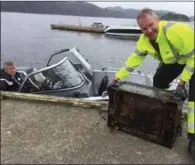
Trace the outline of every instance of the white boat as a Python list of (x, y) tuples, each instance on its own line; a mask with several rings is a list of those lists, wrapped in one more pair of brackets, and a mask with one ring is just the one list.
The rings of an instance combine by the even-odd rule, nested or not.
[(106, 34), (104, 35), (115, 36), (127, 37), (130, 38), (128, 37), (133, 38), (138, 38), (142, 33), (141, 29), (139, 27), (135, 26), (111, 26), (107, 28), (106, 28), (104, 32)]

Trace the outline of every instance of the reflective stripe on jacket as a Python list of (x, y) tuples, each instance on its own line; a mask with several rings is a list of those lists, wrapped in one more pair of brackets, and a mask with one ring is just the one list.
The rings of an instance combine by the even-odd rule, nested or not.
[(195, 134), (195, 119), (194, 121), (195, 115), (195, 102), (189, 101), (191, 102), (188, 102), (189, 109), (188, 112), (188, 133)]
[(195, 69), (194, 68), (194, 29), (187, 24), (181, 23), (176, 23), (164, 21), (160, 21), (159, 24), (159, 30), (156, 42), (159, 46), (160, 55), (159, 53), (158, 55), (155, 49), (154, 49), (149, 40), (144, 34), (141, 35), (138, 41), (136, 46), (136, 50), (130, 55), (125, 63), (116, 74), (116, 78), (117, 77), (122, 80), (123, 79), (127, 77), (138, 65), (142, 63), (147, 54), (149, 54), (158, 60), (166, 64), (174, 64), (172, 63), (186, 64), (186, 65), (181, 75), (181, 79), (186, 82), (189, 81)]

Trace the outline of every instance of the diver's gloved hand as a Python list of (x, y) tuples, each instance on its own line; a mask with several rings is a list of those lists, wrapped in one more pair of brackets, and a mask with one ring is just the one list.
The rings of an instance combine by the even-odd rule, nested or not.
[(119, 83), (120, 83), (120, 78), (119, 80), (116, 76), (112, 81), (108, 83), (107, 88), (113, 85), (115, 85)]
[(176, 98), (177, 99), (183, 101), (185, 101), (188, 96), (187, 91), (185, 87), (185, 83), (183, 82), (179, 82), (177, 86), (176, 91), (175, 90), (174, 94)]

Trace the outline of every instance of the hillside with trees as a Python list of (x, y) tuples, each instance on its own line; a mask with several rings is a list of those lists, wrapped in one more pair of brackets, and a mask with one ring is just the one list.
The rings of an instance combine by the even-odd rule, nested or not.
[(162, 21), (163, 20), (172, 21), (170, 20), (178, 21), (183, 21), (188, 22), (192, 20), (187, 16), (182, 14), (180, 14), (171, 12), (169, 13), (168, 13), (160, 17)]
[[(95, 5), (87, 2), (77, 1), (1, 1), (1, 12), (14, 12), (27, 13), (46, 14), (67, 15), (80, 16), (99, 17), (103, 17), (124, 18), (128, 18), (135, 19), (140, 11), (140, 10), (129, 8), (131, 9), (125, 9), (119, 6), (113, 7), (102, 8)], [(192, 19), (187, 16), (182, 14), (176, 13), (169, 11), (160, 10), (156, 10), (157, 15), (161, 18), (167, 20), (185, 21), (189, 21)]]

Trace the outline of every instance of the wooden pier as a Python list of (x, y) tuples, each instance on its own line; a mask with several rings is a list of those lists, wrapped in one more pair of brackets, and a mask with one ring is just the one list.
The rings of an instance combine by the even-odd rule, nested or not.
[(74, 25), (58, 24), (51, 24), (51, 29), (67, 30), (75, 31), (86, 32), (97, 33), (104, 34), (104, 32), (105, 28), (88, 26)]

